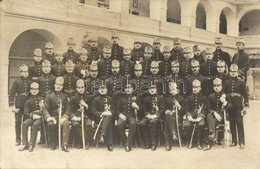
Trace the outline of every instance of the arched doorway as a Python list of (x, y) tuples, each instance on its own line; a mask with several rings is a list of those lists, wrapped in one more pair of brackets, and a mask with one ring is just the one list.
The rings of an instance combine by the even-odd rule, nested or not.
[(181, 7), (179, 1), (180, 0), (168, 0), (167, 11), (167, 22), (178, 23), (176, 24), (181, 24)]
[(8, 91), (10, 91), (10, 88), (16, 78), (19, 77), (19, 66), (23, 64), (25, 64), (28, 66), (32, 64), (33, 62), (33, 53), (35, 48), (41, 48), (43, 51), (45, 43), (49, 41), (53, 43), (54, 45), (54, 49), (57, 48), (61, 47), (61, 43), (57, 37), (52, 33), (46, 30), (38, 29), (31, 29), (23, 32), (15, 39), (10, 48), (9, 53), (9, 63), (8, 84)]
[(206, 13), (204, 8), (202, 4), (200, 2), (197, 6), (196, 11), (196, 28), (198, 28), (206, 30)]
[(220, 15), (219, 22), (219, 33), (226, 34), (227, 34), (227, 20), (224, 12), (223, 9)]
[(254, 10), (247, 13), (240, 19), (239, 26), (239, 35), (242, 36), (246, 36), (259, 35), (260, 33), (259, 26), (260, 28), (260, 21), (259, 23), (260, 17), (260, 10)]

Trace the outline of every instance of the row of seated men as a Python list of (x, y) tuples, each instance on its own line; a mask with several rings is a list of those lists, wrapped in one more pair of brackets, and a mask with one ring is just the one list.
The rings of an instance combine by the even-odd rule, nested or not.
[[(183, 89), (183, 81), (178, 81), (174, 78), (169, 81), (160, 81), (160, 76), (152, 77), (155, 68), (156, 76), (159, 71), (159, 62), (152, 62), (150, 69), (152, 75), (147, 77), (150, 80), (143, 80), (139, 84), (138, 79), (126, 79), (117, 84), (116, 80), (120, 76), (113, 76), (119, 73), (119, 61), (113, 61), (112, 68), (113, 78), (101, 79), (98, 84), (89, 82), (93, 76), (97, 76), (98, 68), (98, 64), (91, 64), (90, 69), (90, 79), (75, 79), (75, 81), (70, 80), (69, 76), (72, 76), (74, 65), (70, 60), (66, 62), (66, 68), (67, 74), (63, 77), (57, 77), (50, 74), (51, 70), (51, 65), (49, 61), (44, 60), (42, 66), (42, 70), (45, 74), (41, 77), (33, 79), (29, 77), (28, 67), (25, 64), (20, 67), (21, 78), (17, 79), (12, 86), (10, 93), (10, 105), (12, 110), (15, 114), (16, 141), (18, 146), (23, 141), (23, 143), (19, 150), (26, 150), (33, 151), (36, 142), (37, 132), (42, 120), (45, 119), (47, 123), (46, 127), (50, 143), (51, 150), (55, 150), (57, 143), (57, 127), (60, 123), (62, 127), (62, 151), (69, 152), (68, 143), (70, 132), (70, 125), (71, 123), (77, 145), (80, 146), (80, 128), (82, 117), (80, 112), (84, 112), (85, 136), (88, 144), (93, 135), (92, 120), (96, 123), (102, 122), (100, 139), (105, 141), (109, 151), (113, 151), (113, 146), (112, 125), (115, 124), (122, 139), (127, 152), (131, 151), (134, 137), (137, 129), (140, 127), (140, 134), (145, 147), (150, 148), (153, 152), (157, 147), (157, 132), (159, 124), (165, 128), (166, 144), (166, 151), (171, 150), (173, 140), (181, 137), (176, 130), (176, 113), (177, 111), (181, 120), (185, 117), (184, 127), (186, 142), (190, 137), (193, 124), (197, 123), (197, 146), (200, 151), (202, 148), (202, 139), (205, 135), (204, 128), (207, 123), (208, 129), (208, 142), (205, 147), (206, 150), (210, 149), (212, 142), (215, 138), (216, 132), (215, 127), (217, 122), (223, 121), (223, 108), (227, 110), (230, 118), (230, 122), (232, 137), (232, 144), (229, 146), (235, 146), (239, 143), (241, 149), (243, 149), (245, 144), (243, 124), (243, 114), (248, 106), (248, 96), (246, 90), (245, 82), (238, 78), (239, 72), (238, 66), (234, 64), (230, 66), (230, 77), (225, 79), (218, 77), (214, 77), (208, 78), (206, 82), (201, 80), (202, 76), (199, 73), (199, 63), (196, 59), (191, 61), (191, 67), (193, 67), (193, 78), (186, 92), (185, 85)], [(139, 75), (139, 81), (142, 74), (142, 64), (139, 63), (134, 66), (135, 77)], [(127, 122), (129, 126), (129, 134), (126, 140), (124, 132), (124, 127)], [(28, 126), (32, 126), (31, 139), (29, 144), (27, 138)], [(41, 78), (45, 76), (52, 76), (52, 81), (46, 80), (41, 84)], [(173, 61), (173, 68), (180, 68), (178, 61)], [(224, 63), (222, 66), (223, 70), (222, 74), (225, 74), (225, 61), (219, 61), (218, 63)], [(21, 117), (24, 116), (24, 121), (22, 125), (22, 141), (21, 138)], [(167, 90), (162, 90), (161, 84), (165, 84)], [(214, 90), (210, 93), (210, 84)], [(61, 118), (59, 118), (59, 112), (61, 112)], [(238, 141), (237, 134), (236, 127), (238, 131)]]

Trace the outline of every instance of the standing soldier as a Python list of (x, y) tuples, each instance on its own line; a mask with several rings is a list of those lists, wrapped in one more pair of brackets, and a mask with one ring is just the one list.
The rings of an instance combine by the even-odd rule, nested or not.
[(9, 105), (11, 110), (15, 115), (15, 127), (16, 141), (15, 145), (17, 146), (21, 144), (21, 122), (25, 120), (25, 116), (23, 119), (24, 111), (24, 105), (28, 97), (30, 86), (30, 85), (32, 82), (33, 81), (28, 78), (28, 67), (24, 64), (19, 67), (20, 77), (19, 79), (16, 79), (12, 85), (10, 92), (9, 99)]
[(160, 71), (160, 75), (165, 79), (167, 79), (171, 73), (171, 63), (170, 56), (171, 56), (170, 52), (170, 48), (169, 46), (165, 46), (163, 49), (163, 58), (165, 59), (161, 60), (161, 62), (159, 64)]
[(217, 72), (218, 72), (216, 76), (214, 77), (217, 78), (221, 79), (223, 85), (227, 79), (228, 80), (230, 76), (226, 73), (226, 65), (225, 61), (221, 60), (220, 59), (217, 63)]
[(151, 60), (154, 61), (162, 61), (164, 58), (163, 54), (160, 50), (161, 44), (160, 39), (157, 37), (155, 37), (153, 43), (153, 54)]
[(226, 66), (226, 70), (228, 70), (231, 64), (231, 62), (230, 55), (226, 52), (222, 50), (222, 46), (223, 44), (221, 38), (222, 37), (216, 37), (215, 40), (215, 45), (216, 49), (213, 53), (213, 55), (214, 55), (212, 60), (216, 62), (220, 60), (221, 60), (225, 61), (227, 68)]
[(157, 89), (158, 95), (162, 95), (166, 93), (166, 80), (165, 82), (164, 78), (160, 77), (159, 70), (159, 63), (156, 61), (152, 61), (151, 64), (150, 69), (151, 75), (146, 79), (151, 83), (149, 84), (153, 84), (156, 85)]
[(208, 60), (201, 65), (200, 72), (202, 76), (206, 77), (205, 86), (207, 86), (206, 90), (205, 91), (205, 95), (208, 96), (212, 93), (214, 92), (213, 87), (213, 85), (212, 80), (215, 75), (216, 77), (217, 71), (217, 64), (216, 62), (212, 60), (213, 54), (213, 52), (211, 48), (207, 48), (206, 51), (206, 59)]
[(31, 78), (33, 80), (37, 80), (42, 74), (42, 53), (41, 49), (38, 48), (34, 50), (34, 62), (32, 66), (29, 66), (28, 71), (29, 69), (29, 78)]
[(111, 47), (109, 46), (105, 46), (103, 49), (103, 59), (102, 59), (97, 63), (99, 72), (98, 74), (100, 79), (105, 80), (103, 79), (107, 79), (110, 75), (111, 77), (111, 62), (112, 64), (111, 55)]
[(64, 58), (62, 53), (59, 49), (57, 52), (56, 50), (55, 57), (56, 60), (54, 65), (52, 65), (52, 74), (55, 76), (64, 76), (66, 71), (65, 69), (65, 65), (63, 60)]
[[(184, 127), (186, 138), (189, 144), (188, 148), (192, 147), (193, 133), (195, 129), (195, 125), (197, 125), (197, 146), (198, 150), (202, 150), (203, 148), (202, 146), (203, 134), (205, 123), (205, 117), (207, 114), (206, 109), (207, 111), (207, 101), (206, 97), (201, 94), (201, 82), (197, 79), (192, 82), (192, 87), (193, 93), (187, 98), (186, 103), (186, 119), (184, 123)], [(190, 140), (187, 138), (191, 138)]]
[[(151, 85), (149, 91), (149, 95), (144, 99), (143, 104), (143, 109), (145, 114), (145, 118), (142, 119), (139, 124), (141, 128), (145, 141), (145, 148), (150, 148), (151, 146), (151, 151), (155, 151), (157, 147), (157, 143), (158, 139), (157, 135), (160, 122), (160, 118), (165, 110), (165, 107), (163, 98), (157, 95), (157, 90), (156, 85), (152, 84)], [(150, 142), (149, 135), (151, 136), (151, 140)]]
[(243, 39), (242, 38), (238, 38), (236, 42), (236, 44), (238, 52), (234, 54), (232, 61), (232, 63), (233, 63), (237, 64), (238, 68), (238, 76), (242, 78), (245, 82), (246, 84), (247, 80), (247, 72), (249, 69), (250, 65), (249, 58), (248, 54), (244, 52), (244, 48), (245, 44)]
[[(57, 76), (52, 75), (51, 72), (51, 64), (49, 60), (44, 60), (42, 63), (42, 67), (43, 75), (40, 77), (39, 77), (37, 81), (40, 87), (40, 90), (39, 95), (44, 98), (45, 98), (46, 95), (54, 91), (54, 85), (56, 77)], [(38, 144), (44, 144), (46, 140), (45, 139), (43, 133), (44, 133), (43, 128), (41, 128), (41, 132), (40, 141), (39, 140)]]
[(117, 60), (121, 63), (123, 59), (123, 50), (124, 48), (118, 44), (119, 38), (119, 36), (114, 32), (113, 32), (111, 37), (112, 45), (112, 49), (111, 60), (117, 59), (115, 60)]
[(191, 74), (191, 61), (193, 58), (193, 54), (192, 56), (191, 49), (189, 47), (185, 47), (183, 50), (184, 58), (185, 58), (180, 64), (180, 75), (182, 79), (186, 80)]
[(43, 59), (41, 60), (49, 60), (52, 66), (55, 62), (55, 58), (53, 48), (53, 44), (51, 42), (47, 42), (45, 45), (45, 52), (43, 56)]
[(76, 82), (79, 78), (74, 74), (74, 70), (75, 64), (70, 60), (68, 60), (65, 65), (66, 73), (63, 77), (64, 79), (64, 85), (63, 83), (64, 88), (63, 90), (65, 95), (66, 94), (69, 98), (72, 96), (76, 93)]
[[(24, 115), (28, 117), (23, 123), (22, 126), (22, 133), (23, 143), (22, 147), (20, 147), (19, 151), (21, 151), (29, 149), (29, 152), (32, 152), (35, 146), (36, 141), (37, 137), (38, 130), (42, 123), (42, 109), (44, 105), (43, 103), (44, 99), (43, 97), (39, 96), (38, 97), (39, 89), (39, 84), (35, 82), (33, 82), (30, 86), (30, 91), (31, 97), (25, 102), (24, 111)], [(30, 143), (28, 143), (28, 130), (31, 125), (31, 132)]]
[[(69, 120), (70, 114), (70, 107), (68, 97), (63, 93), (62, 92), (64, 81), (63, 77), (57, 77), (55, 81), (54, 88), (55, 86), (55, 91), (50, 94), (47, 95), (45, 99), (43, 111), (44, 116), (47, 122), (47, 128), (50, 141), (50, 150), (53, 151), (56, 149), (57, 140), (55, 139), (62, 139), (62, 150), (66, 152), (70, 151), (69, 150), (68, 147), (68, 143), (70, 128), (70, 124)], [(62, 138), (58, 138), (58, 125), (61, 125), (62, 129), (62, 133), (59, 134), (62, 135)], [(61, 119), (59, 119), (59, 113), (61, 113)]]
[[(131, 150), (135, 135), (136, 131), (137, 121), (137, 115), (141, 108), (141, 104), (139, 99), (140, 98), (135, 95), (131, 94), (133, 93), (133, 87), (131, 84), (127, 84), (125, 88), (125, 95), (122, 96), (118, 101), (116, 108), (116, 115), (118, 118), (117, 124), (116, 126), (117, 128), (122, 141), (125, 146), (125, 148), (126, 152), (130, 152)], [(127, 139), (126, 138), (125, 131), (125, 127), (128, 123), (129, 129), (129, 133)]]
[(144, 50), (144, 59), (142, 63), (141, 62), (143, 69), (143, 75), (145, 78), (149, 76), (150, 74), (150, 72), (151, 58), (153, 54), (153, 50), (152, 47), (148, 46), (146, 46)]
[[(223, 121), (224, 117), (224, 109), (228, 109), (231, 105), (230, 106), (230, 102), (228, 98), (227, 99), (225, 93), (222, 92), (222, 80), (218, 78), (215, 78), (213, 81), (213, 86), (215, 93), (212, 93), (208, 98), (208, 106), (207, 123), (209, 131), (208, 139), (211, 141), (212, 141), (215, 139), (216, 133), (216, 127), (218, 124), (219, 123)], [(213, 142), (210, 142), (210, 144), (203, 150), (208, 150), (211, 148), (211, 144)]]
[(74, 64), (76, 64), (78, 60), (79, 54), (77, 52), (76, 53), (74, 49), (76, 44), (75, 43), (73, 38), (69, 38), (67, 44), (68, 50), (63, 54), (64, 58), (64, 62), (65, 64), (68, 60), (72, 60)]
[(140, 40), (141, 39), (136, 39), (138, 38), (134, 39), (134, 45), (133, 45), (134, 47), (132, 51), (131, 52), (131, 61), (138, 63), (136, 62), (142, 62), (144, 58), (143, 59), (144, 52), (142, 50), (142, 44)]
[(174, 61), (172, 60), (177, 60), (181, 63), (184, 59), (183, 52), (183, 50), (181, 46), (181, 39), (176, 37), (175, 37), (173, 41), (173, 49), (171, 51), (171, 60)]
[(88, 74), (89, 66), (90, 62), (88, 58), (88, 53), (87, 49), (83, 48), (81, 48), (79, 58), (79, 60), (75, 67), (75, 75), (80, 78), (87, 79), (89, 75)]
[(183, 119), (185, 104), (185, 100), (177, 93), (179, 93), (177, 84), (174, 82), (170, 82), (169, 85), (169, 89), (171, 96), (165, 98), (165, 121), (164, 125), (166, 138), (166, 151), (170, 151), (172, 147), (172, 141), (179, 139), (177, 138), (178, 136), (180, 140), (181, 138), (181, 136), (177, 134), (181, 132), (179, 131), (177, 131), (177, 125), (176, 112), (177, 114), (178, 120), (178, 121), (182, 121)]
[(125, 48), (124, 50), (124, 54), (123, 59), (124, 59), (121, 64), (120, 72), (123, 77), (124, 75), (124, 78), (132, 79), (134, 75), (133, 71), (134, 67), (134, 65), (135, 63), (130, 60), (131, 58), (131, 49), (129, 48)]
[(98, 50), (98, 37), (94, 36), (92, 36), (89, 41), (90, 41), (90, 47), (89, 58), (92, 64), (93, 63), (97, 63), (102, 57), (102, 52)]
[(239, 72), (238, 66), (236, 64), (232, 64), (230, 67), (230, 74), (231, 78), (226, 81), (224, 85), (224, 91), (227, 95), (231, 96), (231, 102), (232, 106), (229, 110), (230, 123), (230, 127), (232, 136), (232, 143), (230, 147), (236, 146), (237, 144), (237, 131), (238, 133), (238, 142), (240, 146), (241, 149), (244, 149), (245, 143), (244, 128), (243, 121), (243, 117), (246, 113), (249, 106), (249, 100), (248, 95), (246, 90), (246, 86), (244, 81), (238, 78)]
[(199, 61), (200, 65), (205, 62), (203, 55), (202, 56), (201, 51), (198, 45), (194, 45), (193, 47), (193, 51), (194, 57), (193, 58), (198, 61)]
[(103, 143), (104, 140), (106, 142), (108, 151), (113, 151), (113, 137), (112, 130), (113, 114), (115, 113), (114, 102), (111, 97), (107, 96), (107, 88), (105, 85), (101, 85), (99, 88), (99, 96), (95, 97), (92, 103), (92, 114), (94, 117), (96, 122), (100, 122), (101, 120), (103, 121), (101, 129), (100, 139)]
[[(81, 124), (84, 119), (84, 123), (85, 149), (89, 149), (89, 146), (92, 139), (93, 131), (92, 127), (91, 106), (91, 101), (92, 101), (91, 97), (86, 94), (85, 91), (85, 84), (83, 80), (79, 78), (76, 83), (76, 88), (77, 92), (76, 95), (71, 97), (70, 102), (70, 106), (71, 116), (70, 116), (72, 124), (72, 128), (74, 133), (74, 141), (77, 148), (81, 147), (80, 143), (80, 139), (83, 137), (81, 133), (82, 133), (82, 128)], [(82, 118), (82, 111), (84, 112), (83, 115), (83, 119)], [(83, 141), (82, 144), (83, 146)]]

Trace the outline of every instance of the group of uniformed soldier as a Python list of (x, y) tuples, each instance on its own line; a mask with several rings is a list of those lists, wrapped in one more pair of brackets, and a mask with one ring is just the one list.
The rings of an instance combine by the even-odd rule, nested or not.
[[(98, 51), (98, 37), (91, 37), (88, 42), (83, 44), (79, 54), (74, 51), (75, 43), (71, 37), (67, 42), (68, 51), (64, 53), (60, 51), (53, 53), (53, 46), (51, 42), (46, 43), (44, 53), (39, 49), (34, 50), (34, 62), (32, 66), (20, 65), (20, 78), (14, 82), (11, 88), (9, 102), (12, 111), (15, 115), (16, 146), (20, 145), (19, 151), (28, 150), (33, 151), (36, 143), (38, 131), (41, 127), (41, 134), (40, 143), (48, 142), (50, 150), (55, 150), (59, 140), (62, 144), (62, 151), (69, 152), (69, 144), (74, 140), (74, 146), (78, 148), (85, 147), (87, 150), (93, 141), (93, 134), (96, 141), (105, 142), (109, 151), (113, 151), (114, 136), (118, 135), (127, 152), (131, 151), (135, 138), (139, 138), (139, 143), (145, 148), (151, 148), (152, 152), (157, 149), (160, 134), (165, 135), (165, 147), (167, 151), (171, 150), (174, 141), (180, 139), (191, 148), (195, 127), (196, 131), (197, 149), (209, 150), (217, 140), (216, 125), (224, 121), (223, 112), (226, 111), (229, 118), (232, 137), (232, 143), (228, 146), (235, 146), (239, 144), (242, 150), (245, 144), (243, 117), (249, 105), (246, 87), (246, 73), (249, 68), (249, 57), (244, 51), (244, 44), (243, 39), (239, 38), (236, 43), (238, 51), (234, 56), (232, 60), (228, 53), (223, 51), (221, 38), (216, 38), (215, 42), (216, 50), (207, 47), (204, 58), (197, 44), (193, 47), (193, 51), (188, 47), (182, 48), (180, 38), (174, 38), (173, 48), (166, 46), (160, 51), (161, 43), (159, 38), (155, 38), (152, 47), (147, 45), (144, 49), (140, 40), (135, 38), (133, 48), (124, 48), (118, 44), (119, 38), (116, 34), (112, 34), (112, 46), (104, 46), (103, 51)], [(31, 132), (30, 142), (28, 142), (28, 129), (31, 125)], [(58, 131), (59, 125), (63, 129)], [(128, 132), (126, 136), (126, 127)]]

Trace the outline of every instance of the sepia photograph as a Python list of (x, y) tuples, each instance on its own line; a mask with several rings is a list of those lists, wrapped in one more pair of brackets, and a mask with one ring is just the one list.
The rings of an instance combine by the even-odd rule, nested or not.
[(258, 115), (260, 107), (260, 0), (43, 0), (0, 0), (0, 70), (1, 74), (0, 89), (0, 169), (57, 169), (177, 169), (260, 169), (260, 115)]

